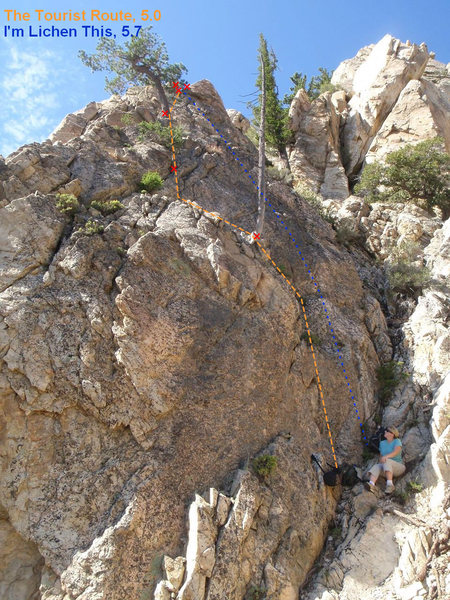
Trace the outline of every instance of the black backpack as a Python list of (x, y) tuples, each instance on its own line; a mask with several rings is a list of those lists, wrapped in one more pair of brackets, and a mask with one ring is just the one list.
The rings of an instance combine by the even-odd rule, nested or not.
[(360, 479), (356, 470), (355, 465), (350, 465), (346, 464), (342, 466), (342, 472), (341, 481), (343, 486), (348, 487), (352, 487), (357, 484)]
[(380, 427), (369, 439), (369, 448), (372, 452), (379, 453), (379, 445), (381, 441), (383, 441), (386, 428), (382, 427)]
[(334, 487), (341, 483), (340, 476), (341, 476), (342, 468), (333, 466), (328, 463), (326, 464), (332, 469), (329, 471), (325, 471), (322, 467), (320, 463), (312, 453), (311, 459), (315, 461), (321, 470), (324, 474), (323, 476), (324, 482), (327, 486)]

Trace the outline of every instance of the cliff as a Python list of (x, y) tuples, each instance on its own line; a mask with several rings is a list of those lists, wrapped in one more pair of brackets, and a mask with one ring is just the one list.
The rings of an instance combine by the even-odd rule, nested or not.
[[(341, 561), (342, 579), (312, 581), (310, 572), (327, 539), (329, 524), (353, 502), (346, 549), (382, 521), (385, 534), (398, 516), (381, 519), (360, 485), (341, 498), (341, 488), (328, 488), (310, 458), (313, 452), (324, 462), (363, 462), (361, 437), (373, 430), (377, 403), (377, 368), (402, 352), (410, 367), (410, 377), (387, 408), (384, 418), (402, 428), (407, 456), (423, 476), (426, 497), (433, 496), (436, 519), (446, 507), (448, 420), (448, 293), (431, 288), (397, 325), (405, 332), (400, 345), (387, 318), (379, 270), (365, 248), (343, 247), (331, 226), (287, 184), (269, 179), (267, 215), (262, 243), (248, 243), (257, 219), (257, 153), (235, 113), (228, 114), (212, 84), (201, 80), (175, 102), (170, 118), (179, 138), (174, 149), (169, 130), (147, 127), (161, 116), (152, 88), (137, 88), (68, 116), (45, 143), (27, 145), (0, 162), (0, 356), (1, 448), (0, 531), (1, 594), (12, 600), (170, 599), (197, 600), (259, 598), (286, 600), (297, 598), (300, 588), (309, 582), (311, 598), (351, 598), (347, 589), (358, 566)], [(343, 91), (322, 96), (307, 108), (308, 118), (341, 100), (341, 116), (332, 124), (334, 156), (328, 139), (308, 133), (322, 166), (312, 165), (301, 134), (289, 159), (294, 177), (301, 177), (296, 165), (304, 162), (317, 183), (338, 173), (342, 193), (364, 156), (381, 145), (383, 127), (413, 72), (421, 83), (429, 55), (423, 47), (405, 50), (398, 41), (395, 60), (405, 63), (390, 101), (372, 99), (374, 92), (350, 86), (353, 77), (341, 75)], [(437, 277), (448, 277), (448, 223), (417, 213), (425, 255)], [(364, 102), (381, 107), (359, 145), (352, 138)], [(351, 198), (332, 206), (358, 228), (362, 222), (363, 202)], [(250, 465), (254, 456), (276, 456), (276, 468), (269, 478), (258, 477)], [(158, 192), (142, 192), (141, 177), (148, 170), (159, 172), (164, 184)], [(391, 572), (387, 567), (364, 588), (352, 588), (355, 595), (376, 587), (392, 573), (400, 554), (395, 545)], [(300, 93), (290, 107), (298, 132), (305, 130), (305, 117), (298, 112)], [(77, 199), (78, 209), (72, 214), (61, 211), (61, 193)], [(120, 199), (119, 210), (110, 214), (101, 207)], [(387, 216), (382, 210), (365, 216), (375, 221)], [(414, 573), (399, 579), (398, 587), (414, 581)], [(339, 139), (345, 139), (347, 157), (343, 163)], [(435, 401), (431, 423), (425, 409)], [(413, 410), (418, 422), (414, 427), (407, 418)], [(364, 556), (361, 543), (351, 551)], [(391, 54), (394, 42), (382, 42)], [(426, 531), (431, 545), (435, 531)], [(358, 61), (371, 54), (365, 48)], [(347, 110), (346, 125), (339, 121)]]

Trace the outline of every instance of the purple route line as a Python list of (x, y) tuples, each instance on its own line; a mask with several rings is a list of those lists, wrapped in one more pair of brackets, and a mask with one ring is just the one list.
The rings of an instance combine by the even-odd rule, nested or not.
[[(298, 245), (290, 232), (288, 232), (288, 228), (285, 224), (272, 206), (267, 197), (264, 197), (265, 202), (272, 208), (272, 211), (279, 220), (278, 222), (284, 226), (284, 231), (287, 231), (292, 243), (294, 243), (300, 257), (305, 267), (307, 268), (315, 287), (324, 308), (325, 316), (331, 332), (334, 345), (338, 354), (338, 358), (343, 361), (340, 348), (335, 336), (325, 303), (324, 299), (316, 281), (303, 257)], [(212, 127), (220, 136), (228, 149), (235, 158), (237, 162), (243, 169), (244, 173), (248, 173), (243, 164), (237, 156), (235, 151), (233, 151), (231, 144), (227, 141), (207, 115), (197, 104), (184, 90), (180, 90), (180, 93), (184, 94), (189, 101), (194, 105), (202, 116), (205, 117)], [(361, 421), (355, 400), (354, 392), (352, 391), (344, 366), (344, 362), (340, 362), (348, 390), (351, 395), (351, 399), (356, 412), (357, 420)], [(359, 424), (366, 446), (368, 446), (367, 438), (364, 431), (363, 424), (360, 422)], [(249, 173), (248, 177), (259, 191), (259, 188)], [(261, 197), (265, 196), (260, 192)], [(187, 89), (191, 90), (188, 86)]]

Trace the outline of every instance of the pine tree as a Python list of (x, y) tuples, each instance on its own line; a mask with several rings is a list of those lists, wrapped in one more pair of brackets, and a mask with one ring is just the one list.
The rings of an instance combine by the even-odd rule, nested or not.
[(265, 131), (266, 109), (266, 83), (265, 64), (262, 55), (260, 56), (261, 76), (261, 99), (260, 116), (259, 139), (258, 164), (258, 215), (256, 229), (256, 233), (261, 234), (263, 230), (265, 213)]
[(296, 94), (299, 89), (306, 89), (307, 75), (301, 73), (295, 72), (290, 78), (293, 84), (290, 88), (289, 93), (284, 96), (283, 103), (287, 105), (288, 109)]
[(98, 42), (95, 54), (89, 55), (83, 50), (79, 51), (79, 56), (82, 62), (94, 71), (109, 71), (115, 75), (110, 79), (106, 78), (105, 89), (113, 93), (123, 93), (129, 85), (153, 85), (157, 91), (162, 107), (167, 111), (169, 107), (166, 91), (171, 89), (172, 83), (177, 80), (181, 82), (181, 74), (187, 70), (182, 63), (170, 64), (165, 44), (156, 34), (151, 33), (151, 26), (142, 29), (137, 36), (133, 37), (122, 46), (113, 39), (104, 37)]
[[(262, 69), (261, 60), (264, 62), (266, 98), (266, 106), (265, 115), (266, 119), (265, 128), (265, 140), (274, 147), (281, 153), (285, 153), (285, 112), (278, 97), (278, 92), (274, 74), (277, 67), (277, 59), (272, 49), (269, 53), (266, 41), (262, 33), (260, 36), (260, 45), (258, 51), (259, 73), (255, 85), (261, 92), (262, 88)], [(254, 121), (257, 126), (259, 125), (261, 103), (262, 99), (262, 94), (260, 93), (257, 103), (253, 105)]]
[(327, 91), (333, 91), (336, 89), (331, 82), (333, 71), (329, 72), (326, 68), (319, 67), (319, 75), (312, 77), (308, 87), (308, 95), (311, 101), (317, 98), (321, 94)]

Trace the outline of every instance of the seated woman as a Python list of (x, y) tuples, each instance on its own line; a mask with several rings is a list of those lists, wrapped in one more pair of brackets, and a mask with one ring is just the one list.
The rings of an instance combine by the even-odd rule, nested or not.
[(386, 486), (385, 490), (386, 494), (392, 493), (395, 488), (393, 484), (393, 476), (399, 477), (404, 473), (406, 468), (402, 461), (401, 455), (402, 451), (402, 444), (400, 439), (398, 430), (394, 427), (388, 427), (385, 432), (384, 436), (386, 439), (380, 442), (379, 446), (380, 454), (380, 462), (372, 467), (369, 472), (370, 474), (370, 481), (365, 483), (365, 487), (370, 491), (375, 493), (376, 489), (376, 482), (380, 474), (386, 477)]

